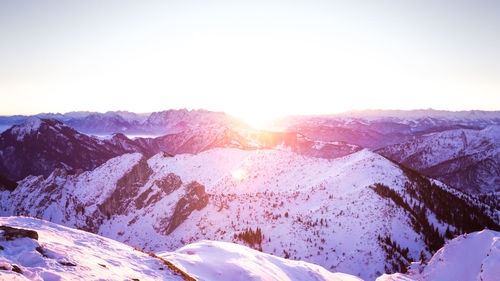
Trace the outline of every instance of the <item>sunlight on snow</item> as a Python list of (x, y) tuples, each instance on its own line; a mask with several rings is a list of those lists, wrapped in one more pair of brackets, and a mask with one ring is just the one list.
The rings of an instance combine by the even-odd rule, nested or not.
[(233, 178), (234, 178), (238, 180), (244, 180), (246, 178), (247, 174), (248, 173), (244, 170), (242, 169), (239, 169), (232, 171), (232, 174)]

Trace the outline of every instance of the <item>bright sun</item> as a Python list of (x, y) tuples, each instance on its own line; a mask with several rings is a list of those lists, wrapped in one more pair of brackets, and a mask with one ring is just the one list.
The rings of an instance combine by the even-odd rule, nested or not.
[(245, 113), (241, 114), (242, 113), (235, 115), (239, 118), (254, 129), (259, 130), (272, 130), (273, 126), (273, 123), (278, 120), (279, 116), (271, 114), (267, 114), (264, 112), (253, 112), (249, 113)]

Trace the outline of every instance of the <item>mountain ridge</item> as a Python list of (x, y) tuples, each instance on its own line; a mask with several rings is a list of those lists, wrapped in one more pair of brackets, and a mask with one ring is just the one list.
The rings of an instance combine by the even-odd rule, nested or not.
[[(0, 191), (1, 215), (28, 215), (83, 229), (122, 241), (139, 248), (173, 250), (186, 244), (205, 239), (239, 242), (279, 256), (316, 263), (328, 269), (345, 272), (373, 281), (388, 265), (391, 272), (398, 271), (409, 261), (417, 259), (421, 251), (431, 254), (450, 230), (460, 232), (463, 227), (459, 220), (443, 217), (428, 207), (433, 204), (425, 189), (432, 187), (448, 194), (445, 201), (455, 202), (462, 194), (456, 190), (448, 191), (445, 185), (426, 186), (418, 176), (414, 179), (397, 165), (367, 149), (336, 159), (313, 158), (282, 150), (242, 150), (234, 148), (216, 148), (196, 154), (179, 154), (172, 157), (160, 153), (148, 159), (138, 153), (126, 154), (110, 160), (94, 170), (72, 175), (57, 170), (46, 179), (32, 176), (24, 179), (14, 191)], [(451, 209), (458, 219), (462, 216), (487, 219), (473, 208), (484, 206), (480, 201), (472, 197), (461, 203), (468, 208)], [(404, 208), (399, 201), (379, 194), (371, 187), (378, 183), (385, 185), (408, 202), (414, 202), (414, 209)], [(408, 257), (396, 256), (387, 260), (387, 245), (376, 236), (388, 237), (401, 248), (409, 248)], [(425, 209), (425, 222), (418, 215)], [(498, 228), (498, 213), (491, 213), (495, 218)], [(361, 269), (358, 264), (371, 264)], [(415, 196), (408, 190), (418, 190)]]

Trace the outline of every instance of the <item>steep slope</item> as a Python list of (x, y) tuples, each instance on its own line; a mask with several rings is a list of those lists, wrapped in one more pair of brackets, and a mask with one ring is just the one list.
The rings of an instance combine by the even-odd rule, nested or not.
[(23, 217), (0, 217), (0, 279), (5, 280), (155, 280), (190, 280), (188, 275), (172, 265), (167, 265), (165, 261), (118, 242), (89, 233), (57, 225), (49, 222)]
[(377, 152), (404, 165), (468, 192), (473, 193), (484, 193), (500, 191), (500, 126), (490, 126), (481, 130), (452, 130), (424, 135), (399, 144), (389, 146), (379, 150)]
[[(127, 154), (110, 160), (95, 170), (78, 174), (69, 174), (60, 168), (46, 178), (32, 176), (22, 180), (14, 191), (0, 191), (1, 215), (29, 215), (101, 234), (146, 250), (174, 250), (188, 243), (204, 239), (243, 243), (266, 252), (293, 259), (316, 263), (331, 270), (348, 273), (372, 280), (383, 272), (393, 272), (404, 268), (405, 264), (418, 258), (422, 250), (429, 255), (440, 247), (445, 233), (478, 230), (487, 225), (491, 228), (498, 228), (498, 214), (489, 210), (482, 211), (480, 201), (442, 185), (431, 182), (420, 176), (411, 175), (380, 155), (364, 150), (333, 160), (307, 157), (281, 150), (243, 150), (231, 148), (217, 148), (194, 155), (180, 154), (173, 157), (160, 153), (149, 159), (139, 154)], [(399, 197), (381, 192), (376, 186), (385, 186), (396, 193)], [(442, 212), (453, 213), (453, 217), (445, 216)], [(389, 251), (397, 251), (397, 255), (389, 255)], [(434, 196), (444, 200), (436, 201)]]
[(437, 280), (441, 281), (472, 280), (491, 281), (498, 280), (500, 273), (500, 232), (485, 230), (480, 232), (476, 232), (459, 236), (454, 239), (447, 242), (445, 246), (435, 253), (433, 257), (426, 264), (418, 263), (413, 263), (407, 275), (398, 274), (381, 276), (376, 281), (405, 280), (411, 281), (414, 280)]
[(95, 168), (109, 159), (128, 152), (141, 151), (140, 147), (134, 145), (127, 147), (123, 145), (123, 141), (119, 141), (117, 135), (110, 140), (103, 140), (82, 134), (54, 119), (41, 119), (33, 117), (23, 123), (12, 127), (0, 135), (0, 175), (10, 180), (19, 180), (29, 175), (42, 175), (47, 176), (56, 168), (64, 168), (68, 170), (82, 169), (87, 170)]

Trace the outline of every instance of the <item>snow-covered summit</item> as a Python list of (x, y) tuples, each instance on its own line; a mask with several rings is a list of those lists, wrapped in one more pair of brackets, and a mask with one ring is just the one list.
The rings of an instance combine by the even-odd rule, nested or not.
[(36, 117), (30, 117), (23, 123), (22, 124), (13, 126), (12, 130), (12, 134), (18, 135), (17, 136), (17, 140), (19, 141), (23, 140), (24, 136), (32, 133), (38, 130), (43, 121), (40, 118)]

